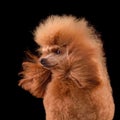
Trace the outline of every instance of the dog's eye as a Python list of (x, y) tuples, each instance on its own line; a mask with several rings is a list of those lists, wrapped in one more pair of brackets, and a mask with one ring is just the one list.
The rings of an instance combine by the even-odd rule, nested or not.
[(56, 54), (61, 54), (61, 51), (58, 49), (53, 52)]

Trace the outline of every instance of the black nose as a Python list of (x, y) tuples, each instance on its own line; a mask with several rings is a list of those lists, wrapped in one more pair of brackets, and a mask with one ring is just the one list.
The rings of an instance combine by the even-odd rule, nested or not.
[(41, 64), (44, 65), (48, 62), (47, 61), (45, 58), (42, 58), (40, 61)]

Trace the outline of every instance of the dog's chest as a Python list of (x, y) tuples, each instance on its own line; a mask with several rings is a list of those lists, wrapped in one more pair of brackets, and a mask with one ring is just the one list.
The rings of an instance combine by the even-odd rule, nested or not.
[[(47, 119), (45, 120), (74, 120), (78, 120), (82, 117), (83, 119), (81, 119), (82, 120), (84, 120), (84, 118), (84, 116), (87, 117), (85, 114), (87, 112), (90, 118), (91, 115), (91, 119), (89, 120), (94, 120), (95, 114), (92, 109), (92, 111), (91, 112), (92, 107), (88, 101), (90, 100), (86, 99), (83, 98), (89, 98), (85, 96), (82, 96), (86, 94), (85, 93), (81, 93), (78, 88), (74, 88), (74, 86), (68, 87), (66, 85), (62, 86), (62, 84), (59, 84), (59, 86), (54, 86), (54, 84), (50, 84), (47, 89), (44, 99), (44, 103), (46, 114)], [(89, 109), (88, 107), (89, 105)]]

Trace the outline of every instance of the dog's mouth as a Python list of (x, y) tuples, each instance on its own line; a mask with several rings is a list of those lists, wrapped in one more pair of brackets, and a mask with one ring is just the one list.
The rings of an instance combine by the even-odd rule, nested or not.
[(57, 65), (58, 64), (53, 65), (45, 64), (47, 65), (42, 65), (43, 67), (49, 70), (50, 70), (54, 69)]
[(41, 64), (45, 67), (48, 68), (52, 68), (56, 66), (58, 64), (53, 65), (47, 64), (43, 64), (45, 65)]
[(54, 67), (58, 65), (56, 64), (52, 65), (54, 64), (45, 63), (43, 64), (41, 63), (43, 67), (44, 67), (48, 69), (54, 68)]

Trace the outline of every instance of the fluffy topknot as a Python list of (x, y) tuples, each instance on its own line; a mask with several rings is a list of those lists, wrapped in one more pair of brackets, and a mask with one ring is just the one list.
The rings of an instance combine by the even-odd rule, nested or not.
[(42, 46), (47, 45), (51, 45), (56, 44), (56, 38), (59, 42), (60, 43), (66, 42), (68, 43), (74, 40), (75, 41), (78, 43), (86, 42), (87, 40), (88, 44), (95, 46), (101, 46), (101, 40), (98, 40), (99, 38), (95, 31), (93, 27), (89, 25), (88, 24), (87, 20), (84, 19), (86, 18), (77, 19), (76, 17), (69, 15), (71, 16), (62, 15), (64, 16), (62, 16), (53, 15), (49, 17), (37, 26), (34, 32), (34, 39), (38, 44), (38, 45)]

